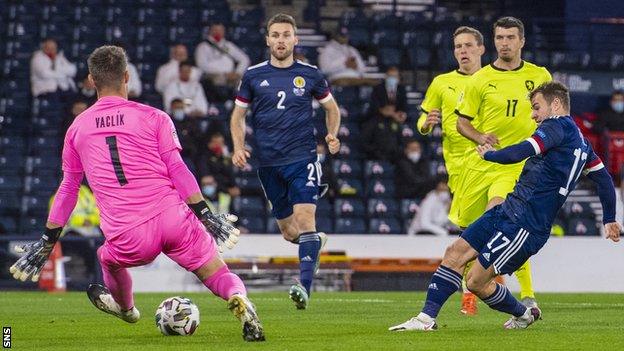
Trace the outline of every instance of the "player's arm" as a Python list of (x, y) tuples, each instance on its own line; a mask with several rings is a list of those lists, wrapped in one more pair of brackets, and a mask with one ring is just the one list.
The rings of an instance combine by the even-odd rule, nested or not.
[(500, 150), (495, 150), (490, 144), (478, 145), (476, 149), (480, 156), (484, 160), (501, 164), (510, 164), (517, 163), (531, 156), (537, 155), (532, 145), (527, 141), (523, 141), (523, 142), (509, 146)]
[(235, 166), (242, 168), (245, 166), (250, 155), (249, 151), (245, 149), (245, 132), (246, 128), (245, 121), (246, 114), (253, 97), (253, 91), (249, 81), (250, 79), (247, 73), (242, 77), (237, 95), (235, 99), (235, 103), (230, 122), (230, 127), (234, 150), (232, 157), (232, 161)]
[(481, 92), (482, 78), (478, 77), (472, 76), (469, 81), (464, 90), (460, 95), (455, 111), (458, 116), (456, 124), (457, 131), (463, 136), (476, 143), (479, 145), (489, 144), (494, 145), (498, 144), (498, 139), (494, 134), (482, 133), (475, 128), (472, 123), (479, 114), (483, 100)]
[(327, 100), (322, 99), (321, 104), (325, 111), (326, 115), (326, 124), (328, 132), (325, 138), (329, 150), (331, 154), (335, 154), (339, 151), (340, 147), (340, 142), (337, 137), (338, 131), (340, 125), (341, 117), (339, 108), (334, 98), (329, 95)]
[(477, 151), (481, 157), (485, 160), (502, 164), (510, 164), (519, 162), (527, 158), (535, 155), (542, 154), (561, 143), (564, 137), (561, 128), (557, 125), (548, 121), (544, 121), (538, 128), (533, 135), (524, 141), (507, 147), (497, 151), (490, 144), (481, 145), (477, 146)]
[(67, 222), (77, 202), (79, 189), (83, 176), (83, 171), (81, 162), (78, 155), (71, 142), (73, 133), (71, 128), (67, 133), (64, 144), (62, 158), (63, 178), (55, 196), (42, 237), (36, 242), (16, 247), (16, 251), (26, 253), (10, 267), (10, 271), (15, 279), (23, 281), (30, 279), (34, 282), (38, 281), (40, 272), (52, 251), (61, 234), (64, 226)]
[(232, 157), (232, 161), (234, 165), (240, 168), (245, 166), (250, 155), (249, 151), (245, 149), (245, 131), (246, 127), (245, 120), (247, 109), (239, 106), (240, 105), (235, 105), (231, 115), (230, 126), (234, 150)]
[(620, 241), (620, 233), (622, 229), (621, 225), (615, 221), (616, 205), (616, 199), (615, 188), (611, 177), (608, 173), (601, 160), (593, 152), (586, 164), (584, 172), (590, 180), (591, 180), (596, 184), (598, 194), (603, 210), (603, 222), (605, 229), (606, 238), (616, 242)]
[(440, 110), (442, 101), (439, 91), (439, 80), (434, 78), (426, 92), (425, 97), (421, 105), (421, 110), (422, 112), (417, 122), (417, 129), (420, 134), (425, 135), (429, 134), (433, 129), (433, 127), (441, 122)]
[(478, 144), (483, 145), (487, 144), (494, 145), (498, 144), (498, 138), (494, 134), (484, 133), (479, 132), (471, 123), (472, 117), (460, 114), (457, 110), (455, 114), (458, 114), (457, 125), (456, 123), (457, 130), (461, 135)]

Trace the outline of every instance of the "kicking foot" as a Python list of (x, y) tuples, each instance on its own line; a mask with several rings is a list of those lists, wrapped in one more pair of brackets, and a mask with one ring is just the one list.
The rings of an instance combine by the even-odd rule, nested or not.
[(530, 325), (542, 318), (541, 310), (536, 307), (528, 308), (524, 315), (518, 317), (512, 316), (504, 325), (504, 329), (526, 329)]
[(432, 318), (425, 314), (421, 312), (418, 316), (414, 317), (403, 323), (389, 328), (388, 331), (409, 331), (413, 330), (428, 331), (433, 331), (438, 329), (436, 321)]
[(465, 292), (462, 297), (462, 304), (460, 312), (465, 315), (476, 315), (478, 311), (477, 304), (477, 300), (476, 295), (470, 292)]
[(228, 308), (243, 325), (243, 339), (250, 342), (257, 341), (265, 341), (265, 338), (263, 328), (255, 311), (255, 307), (247, 297), (239, 294), (234, 294), (228, 301)]
[(107, 288), (99, 284), (90, 284), (87, 290), (87, 294), (89, 299), (95, 307), (104, 312), (115, 316), (129, 323), (136, 323), (140, 318), (140, 311), (134, 307), (128, 311), (123, 311), (117, 302), (116, 302)]
[(538, 307), (538, 305), (536, 299), (531, 297), (526, 297), (521, 299), (521, 302), (525, 307), (530, 308)]
[(290, 299), (294, 302), (297, 309), (306, 309), (309, 299), (308, 294), (304, 287), (300, 284), (296, 284), (290, 287), (289, 294)]

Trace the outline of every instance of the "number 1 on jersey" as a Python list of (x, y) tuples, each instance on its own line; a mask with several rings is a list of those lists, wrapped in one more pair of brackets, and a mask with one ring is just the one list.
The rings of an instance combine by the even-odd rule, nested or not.
[[(564, 196), (568, 196), (569, 188), (572, 182), (577, 180), (580, 176), (580, 174), (584, 167), (585, 161), (587, 160), (588, 154), (581, 151), (580, 147), (574, 150), (575, 160), (569, 175), (567, 183), (565, 188), (560, 186), (559, 193)], [(581, 165), (578, 161), (582, 161)]]
[(128, 184), (128, 182), (125, 176), (120, 159), (117, 143), (117, 139), (116, 136), (110, 136), (106, 138), (106, 142), (109, 147), (109, 150), (113, 167), (118, 181), (121, 186)]

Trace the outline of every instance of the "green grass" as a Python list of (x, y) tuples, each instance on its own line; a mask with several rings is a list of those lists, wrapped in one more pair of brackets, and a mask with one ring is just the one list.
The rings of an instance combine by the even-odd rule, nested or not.
[(608, 349), (615, 350), (624, 346), (624, 294), (540, 294), (538, 298), (545, 318), (526, 330), (506, 331), (501, 328), (507, 316), (491, 310), (481, 303), (477, 317), (466, 317), (459, 314), (459, 293), (452, 298), (439, 316), (439, 331), (430, 333), (407, 332), (397, 333), (387, 331), (388, 326), (400, 323), (415, 315), (422, 305), (424, 293), (315, 293), (309, 310), (296, 311), (285, 293), (258, 293), (250, 296), (256, 305), (265, 329), (267, 341), (263, 343), (245, 343), (242, 339), (240, 326), (226, 308), (225, 303), (209, 294), (182, 294), (197, 303), (201, 312), (201, 324), (194, 336), (186, 337), (165, 337), (155, 328), (153, 314), (160, 301), (175, 294), (170, 293), (136, 294), (135, 301), (143, 316), (137, 324), (131, 325), (99, 311), (92, 306), (84, 293), (49, 294), (45, 293), (0, 292), (0, 326), (12, 326), (13, 350), (225, 350), (409, 350), (601, 350)]

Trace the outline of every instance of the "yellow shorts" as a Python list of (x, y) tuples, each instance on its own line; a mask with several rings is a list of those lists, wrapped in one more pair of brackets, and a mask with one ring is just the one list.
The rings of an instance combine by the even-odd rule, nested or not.
[(488, 202), (495, 197), (505, 198), (508, 193), (512, 192), (517, 180), (520, 175), (515, 172), (486, 172), (469, 169), (465, 169), (461, 175), (457, 185), (457, 190), (454, 195), (449, 213), (449, 220), (461, 227), (466, 227), (472, 223), (477, 219), (485, 212)]

